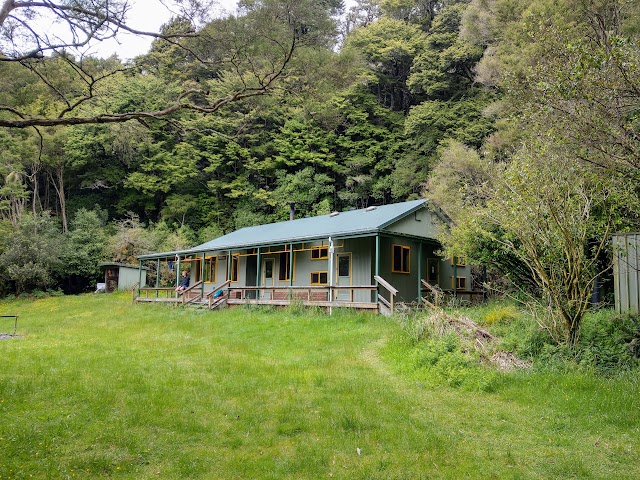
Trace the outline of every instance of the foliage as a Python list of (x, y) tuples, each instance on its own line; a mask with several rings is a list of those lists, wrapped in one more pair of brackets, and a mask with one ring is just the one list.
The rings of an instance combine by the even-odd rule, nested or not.
[(484, 324), (488, 325), (492, 325), (497, 323), (506, 322), (516, 319), (518, 315), (518, 311), (514, 305), (498, 305), (496, 304), (483, 315), (482, 319)]
[(47, 211), (39, 215), (26, 214), (21, 217), (18, 226), (9, 236), (6, 249), (0, 256), (0, 267), (5, 278), (14, 285), (16, 294), (36, 289), (45, 290), (55, 285), (56, 276), (61, 265), (61, 259), (63, 244), (63, 238), (54, 219), (53, 220)]
[(609, 311), (605, 310), (593, 314), (587, 317), (582, 327), (580, 340), (576, 360), (581, 366), (594, 367), (608, 373), (614, 373), (640, 365), (640, 318), (636, 316), (625, 315), (621, 316), (614, 315)]
[[(36, 108), (13, 97), (0, 104), (0, 126), (18, 128), (125, 122), (131, 120), (168, 119), (185, 111), (207, 114), (216, 113), (223, 107), (246, 98), (270, 94), (278, 87), (293, 87), (287, 80), (297, 74), (296, 55), (307, 48), (330, 46), (333, 23), (329, 14), (338, 7), (330, 3), (301, 1), (293, 3), (279, 0), (243, 3), (242, 15), (207, 21), (198, 29), (195, 24), (206, 10), (194, 4), (186, 6), (160, 33), (137, 31), (126, 22), (127, 3), (89, 2), (82, 4), (37, 4), (4, 0), (0, 8), (0, 55), (10, 70), (18, 70), (30, 87), (47, 93), (50, 98), (43, 98), (47, 108)], [(124, 65), (115, 56), (106, 60), (86, 58), (84, 49), (92, 42), (101, 41), (115, 35), (119, 31), (155, 37), (155, 44), (148, 58), (138, 58), (134, 64)], [(161, 76), (166, 88), (156, 89), (145, 106), (117, 102), (119, 96), (111, 90), (112, 82), (128, 78), (124, 90), (143, 92), (157, 82), (157, 75)], [(42, 31), (42, 23), (49, 18), (57, 19), (61, 34), (51, 36)]]
[(71, 223), (71, 228), (65, 239), (65, 247), (62, 252), (60, 268), (57, 273), (64, 281), (64, 287), (67, 292), (77, 293), (95, 288), (95, 283), (100, 278), (101, 270), (98, 263), (106, 260), (107, 233), (105, 229), (106, 216), (104, 211), (80, 209), (75, 214)]
[[(565, 342), (575, 345), (595, 277), (606, 272), (609, 234), (636, 224), (637, 189), (634, 184), (636, 149), (633, 119), (637, 108), (637, 90), (633, 84), (635, 61), (622, 65), (620, 58), (634, 59), (638, 48), (627, 49), (634, 42), (620, 33), (628, 14), (626, 5), (611, 10), (608, 2), (535, 2), (528, 6), (522, 2), (473, 2), (462, 18), (462, 37), (478, 45), (490, 45), (478, 67), (478, 78), (488, 85), (504, 87), (507, 102), (493, 109), (500, 117), (495, 134), (485, 137), (480, 155), (450, 143), (442, 152), (442, 160), (429, 184), (436, 201), (456, 222), (451, 231), (441, 233), (449, 248), (490, 264), (511, 278), (549, 313), (544, 321), (553, 333), (558, 322)], [(459, 193), (457, 198), (447, 188)]]

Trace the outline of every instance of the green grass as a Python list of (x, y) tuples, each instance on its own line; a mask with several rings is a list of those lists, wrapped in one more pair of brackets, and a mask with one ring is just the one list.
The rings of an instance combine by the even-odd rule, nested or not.
[(204, 313), (149, 305), (132, 305), (127, 296), (93, 295), (0, 303), (0, 314), (19, 314), (19, 339), (0, 341), (0, 478), (130, 478), (277, 479), (562, 478), (640, 478), (640, 376), (636, 370), (609, 379), (584, 372), (566, 373), (542, 372), (499, 375), (491, 393), (428, 385), (406, 371), (407, 358), (400, 327), (388, 318), (339, 312), (332, 317), (298, 309), (269, 311), (248, 308)]

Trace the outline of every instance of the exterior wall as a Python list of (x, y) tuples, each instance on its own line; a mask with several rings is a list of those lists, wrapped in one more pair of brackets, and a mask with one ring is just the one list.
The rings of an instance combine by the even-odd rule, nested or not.
[[(420, 248), (420, 242), (408, 238), (395, 236), (389, 237), (385, 236), (380, 238), (380, 266), (379, 268), (380, 276), (398, 290), (395, 301), (400, 302), (412, 302), (418, 300), (418, 250)], [(398, 245), (409, 247), (409, 273), (392, 272), (392, 264), (393, 259), (392, 252), (393, 245)], [(379, 291), (389, 301), (389, 294), (384, 288)], [(426, 271), (426, 258), (422, 268), (423, 276)]]
[(631, 233), (627, 234), (615, 234), (612, 239), (613, 247), (614, 287), (615, 307), (618, 313), (625, 313), (638, 314), (640, 311), (640, 256), (637, 254), (640, 247), (640, 233)]
[[(350, 284), (353, 286), (363, 286), (374, 285), (373, 275), (374, 263), (372, 267), (372, 256), (375, 255), (375, 237), (366, 237), (364, 238), (359, 238), (339, 240), (335, 243), (342, 244), (342, 248), (336, 248), (335, 252), (336, 258), (334, 262), (334, 279), (337, 280), (338, 270), (337, 256), (340, 254), (351, 254), (351, 273)], [(353, 295), (353, 301), (358, 302), (370, 302), (375, 300), (371, 291), (355, 291)]]
[[(395, 300), (399, 302), (413, 302), (418, 300), (422, 285), (420, 280), (424, 279), (446, 291), (452, 290), (451, 282), (455, 272), (457, 276), (466, 278), (466, 291), (471, 289), (470, 266), (453, 267), (450, 258), (443, 259), (436, 254), (441, 247), (434, 242), (421, 242), (417, 240), (398, 236), (389, 237), (381, 237), (380, 248), (380, 276), (398, 290)], [(410, 248), (409, 257), (409, 273), (393, 272), (392, 263), (392, 245), (400, 245)], [(389, 294), (385, 289), (381, 289), (381, 294), (389, 301)], [(420, 257), (420, 265), (418, 265), (418, 257)]]
[[(135, 286), (140, 280), (139, 274), (139, 270), (136, 268), (132, 268), (120, 266), (119, 269), (118, 290), (129, 290)], [(146, 281), (147, 271), (143, 269), (141, 275), (141, 281), (140, 287), (146, 287)]]
[(471, 290), (471, 282), (470, 267), (467, 265), (463, 266), (457, 265), (453, 265), (451, 258), (445, 258), (440, 260), (439, 285), (442, 290), (449, 291), (454, 289), (452, 282), (454, 275), (460, 278), (462, 277), (466, 278), (466, 287), (463, 289), (456, 289), (459, 290), (467, 291)]
[(434, 214), (425, 208), (422, 208), (412, 214), (394, 223), (386, 228), (385, 230), (391, 233), (396, 233), (434, 239), (436, 238), (436, 234), (437, 226), (440, 221)]

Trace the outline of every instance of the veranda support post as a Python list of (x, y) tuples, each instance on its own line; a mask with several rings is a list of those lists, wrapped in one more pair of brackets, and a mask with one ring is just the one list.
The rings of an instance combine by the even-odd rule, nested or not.
[(417, 298), (417, 302), (418, 306), (420, 305), (421, 301), (421, 280), (422, 272), (421, 268), (422, 262), (422, 242), (418, 242), (418, 274), (417, 283), (418, 287)]
[(257, 257), (256, 278), (256, 286), (258, 287), (256, 290), (256, 300), (260, 300), (260, 291), (259, 286), (260, 288), (261, 268), (261, 247), (257, 247)]
[(177, 287), (179, 285), (180, 279), (180, 256), (179, 254), (175, 256), (177, 260), (175, 265), (176, 271), (176, 282), (175, 286)]
[(201, 296), (204, 297), (205, 274), (205, 272), (206, 252), (202, 252), (201, 276)]

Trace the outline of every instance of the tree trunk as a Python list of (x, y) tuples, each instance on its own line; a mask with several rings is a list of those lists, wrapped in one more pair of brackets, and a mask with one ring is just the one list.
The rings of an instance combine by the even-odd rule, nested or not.
[(63, 233), (68, 233), (68, 224), (66, 210), (66, 198), (64, 188), (64, 165), (59, 165), (55, 167), (54, 173), (50, 175), (53, 184), (57, 194), (59, 207), (60, 207), (60, 217), (61, 217)]

